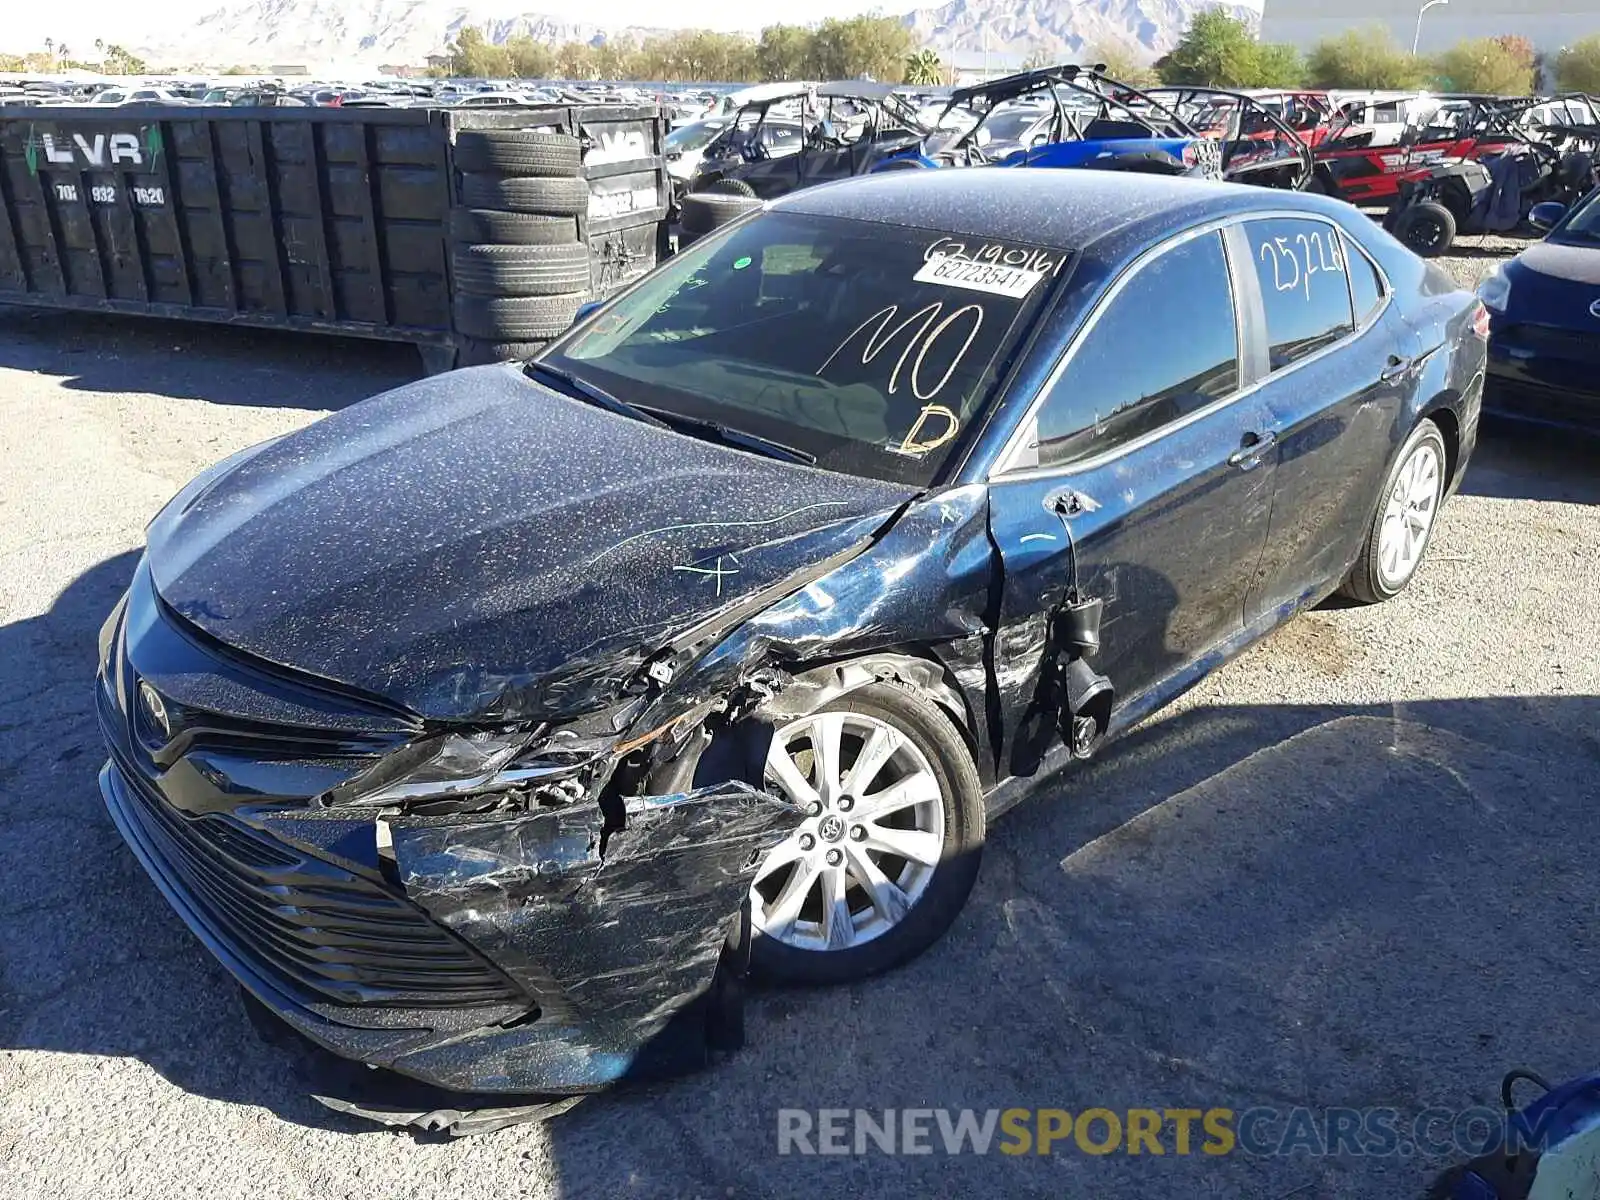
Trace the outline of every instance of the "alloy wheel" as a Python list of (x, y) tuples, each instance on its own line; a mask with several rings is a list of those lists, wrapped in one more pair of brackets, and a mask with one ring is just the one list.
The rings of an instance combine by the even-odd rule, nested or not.
[(761, 865), (750, 890), (754, 931), (796, 949), (816, 951), (843, 950), (877, 938), (898, 924), (923, 895), (940, 861), (945, 835), (945, 813), (940, 784), (924, 753), (903, 732), (881, 719), (858, 712), (830, 711), (803, 718), (775, 732), (766, 767), (767, 780), (803, 812), (803, 822)]
[(1404, 585), (1417, 568), (1429, 538), (1438, 509), (1441, 489), (1442, 465), (1435, 445), (1424, 440), (1418, 444), (1397, 473), (1393, 487), (1386, 502), (1379, 540), (1378, 569), (1386, 588), (1394, 592)]

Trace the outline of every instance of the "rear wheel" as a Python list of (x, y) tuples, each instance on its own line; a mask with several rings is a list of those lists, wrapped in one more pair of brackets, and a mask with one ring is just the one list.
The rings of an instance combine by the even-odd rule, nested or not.
[(1448, 459), (1444, 438), (1434, 422), (1424, 419), (1411, 434), (1386, 479), (1360, 555), (1340, 588), (1341, 594), (1363, 603), (1377, 603), (1395, 596), (1410, 582), (1425, 555), (1444, 495)]
[(947, 715), (922, 694), (896, 683), (873, 683), (777, 730), (767, 762), (768, 785), (801, 807), (805, 820), (759, 867), (752, 885), (752, 970), (769, 981), (810, 984), (837, 983), (866, 977), (908, 961), (942, 936), (959, 913), (976, 877), (985, 830), (981, 787), (967, 746)]

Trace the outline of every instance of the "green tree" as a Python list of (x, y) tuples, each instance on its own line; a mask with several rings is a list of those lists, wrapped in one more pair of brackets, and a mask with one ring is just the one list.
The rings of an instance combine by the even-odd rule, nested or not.
[(760, 77), (766, 80), (780, 82), (804, 79), (807, 63), (811, 55), (811, 33), (801, 26), (778, 24), (763, 28), (754, 51), (755, 59)]
[(1114, 79), (1138, 87), (1150, 86), (1159, 80), (1153, 66), (1135, 55), (1125, 44), (1113, 43), (1085, 53), (1082, 57), (1084, 63), (1102, 65), (1105, 74)]
[(1250, 86), (1257, 68), (1258, 46), (1250, 26), (1219, 8), (1213, 8), (1197, 13), (1177, 46), (1158, 65), (1159, 78), (1164, 84), (1230, 87)]
[(813, 36), (808, 74), (820, 80), (852, 79), (864, 76), (880, 80), (899, 78), (904, 62), (914, 48), (913, 35), (898, 18), (864, 15), (846, 19), (827, 19), (820, 23)]
[(1330, 88), (1376, 89), (1407, 89), (1421, 86), (1427, 75), (1426, 66), (1416, 57), (1397, 44), (1388, 32), (1380, 27), (1348, 31), (1342, 35), (1319, 42), (1308, 56), (1307, 67), (1310, 80), (1316, 86)]
[(1593, 94), (1600, 93), (1600, 34), (1578, 40), (1561, 50), (1555, 61), (1555, 73), (1558, 89), (1562, 91), (1579, 91)]
[(104, 61), (101, 69), (107, 74), (118, 75), (136, 75), (147, 74), (148, 68), (145, 61), (117, 44), (107, 44), (104, 49)]
[(945, 74), (943, 65), (937, 53), (931, 49), (924, 49), (907, 57), (903, 79), (904, 84), (918, 86), (935, 86), (943, 83)]
[(1282, 43), (1261, 43), (1256, 47), (1255, 66), (1246, 86), (1274, 88), (1293, 88), (1304, 85), (1306, 74), (1306, 63), (1294, 45)]
[(502, 78), (512, 75), (510, 55), (504, 47), (488, 43), (481, 29), (465, 25), (458, 33), (455, 41), (449, 48), (451, 59), (451, 74), (456, 77), (473, 78)]
[(1533, 87), (1534, 57), (1531, 46), (1508, 45), (1505, 39), (1485, 38), (1460, 42), (1439, 56), (1435, 65), (1435, 82), (1442, 90), (1507, 95), (1528, 95)]
[(554, 54), (554, 70), (556, 75), (563, 79), (580, 80), (593, 80), (596, 76), (594, 47), (585, 42), (569, 41), (558, 47)]
[(509, 60), (509, 75), (524, 79), (546, 79), (551, 77), (554, 69), (554, 55), (549, 47), (527, 35), (516, 35), (507, 39), (503, 48)]

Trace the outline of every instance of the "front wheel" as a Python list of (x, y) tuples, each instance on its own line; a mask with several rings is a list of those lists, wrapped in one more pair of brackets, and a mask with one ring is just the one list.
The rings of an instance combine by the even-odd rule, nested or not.
[(1424, 257), (1432, 257), (1444, 253), (1452, 244), (1457, 232), (1457, 221), (1450, 209), (1440, 202), (1424, 201), (1405, 207), (1394, 219), (1393, 235), (1415, 253)]
[(1359, 557), (1339, 589), (1342, 595), (1362, 603), (1377, 603), (1397, 595), (1412, 579), (1427, 549), (1445, 491), (1448, 457), (1443, 437), (1434, 421), (1424, 419), (1412, 432), (1387, 477)]
[(967, 746), (949, 718), (934, 702), (902, 684), (879, 682), (855, 690), (776, 731), (766, 766), (768, 786), (784, 795), (806, 814), (800, 826), (759, 865), (751, 890), (753, 972), (767, 981), (808, 984), (838, 983), (864, 978), (906, 962), (936, 941), (953, 924), (976, 878), (984, 835), (983, 793)]

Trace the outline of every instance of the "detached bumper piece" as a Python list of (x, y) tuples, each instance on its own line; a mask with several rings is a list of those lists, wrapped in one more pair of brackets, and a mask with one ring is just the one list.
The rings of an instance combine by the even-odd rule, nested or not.
[(193, 816), (174, 810), (146, 780), (113, 759), (101, 772), (102, 795), (120, 832), (177, 912), (247, 990), (257, 1022), (350, 1062), (345, 1070), (316, 1051), (304, 1058), (313, 1095), (335, 1109), (376, 1120), (457, 1134), (480, 1132), (565, 1111), (565, 1098), (604, 1089), (620, 1081), (684, 1074), (742, 1043), (742, 980), (749, 950), (743, 900), (760, 856), (785, 836), (795, 817), (789, 806), (738, 781), (679, 795), (630, 800), (626, 828), (603, 836), (604, 818), (593, 804), (494, 819), (396, 818), (388, 823), (397, 882), (393, 887), (338, 864), (333, 847), (349, 848), (355, 824), (373, 830), (374, 818), (313, 821), (304, 812), (251, 810)]

